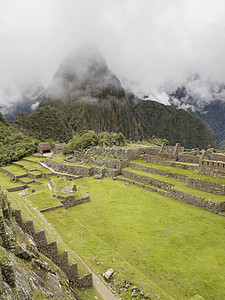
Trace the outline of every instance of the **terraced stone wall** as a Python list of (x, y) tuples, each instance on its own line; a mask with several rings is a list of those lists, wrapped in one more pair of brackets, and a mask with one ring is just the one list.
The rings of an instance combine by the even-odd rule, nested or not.
[(115, 146), (110, 148), (96, 146), (91, 149), (90, 148), (90, 152), (88, 151), (86, 152), (86, 156), (88, 157), (96, 155), (98, 155), (106, 157), (113, 157), (119, 159), (123, 159), (132, 160), (137, 159), (139, 155), (145, 153), (147, 147), (140, 147), (132, 148), (119, 147)]
[(62, 201), (61, 202), (64, 208), (67, 208), (75, 206), (81, 204), (85, 203), (90, 202), (90, 196), (86, 196), (88, 197), (84, 197), (76, 200), (71, 198), (72, 199), (66, 199)]
[(129, 163), (129, 166), (135, 169), (151, 173), (160, 175), (169, 176), (169, 177), (177, 179), (185, 182), (187, 177), (187, 176), (169, 172), (157, 169), (144, 166), (139, 165), (134, 163)]
[(147, 176), (141, 175), (124, 170), (122, 170), (122, 175), (126, 177), (145, 184), (150, 184), (159, 188), (165, 189), (166, 190), (170, 190), (173, 185), (169, 183), (167, 183), (163, 181), (158, 180)]
[(167, 191), (163, 190), (160, 190), (154, 187), (140, 183), (141, 182), (136, 182), (130, 179), (119, 177), (117, 177), (118, 180), (123, 181), (127, 184), (129, 184), (137, 186), (145, 189), (152, 192), (156, 192), (161, 195), (168, 197), (174, 198), (175, 199), (186, 203), (192, 205), (206, 209), (214, 213), (218, 214), (222, 216), (225, 216), (222, 212), (225, 211), (225, 202), (222, 202), (218, 203), (200, 198), (191, 194), (185, 193), (181, 191), (176, 190), (172, 188), (169, 188), (171, 189)]
[(55, 264), (61, 268), (63, 272), (67, 275), (69, 281), (79, 288), (87, 288), (93, 286), (92, 275), (91, 273), (84, 276), (80, 278), (78, 272), (77, 264), (69, 265), (68, 260), (68, 256), (66, 250), (63, 254), (59, 254), (56, 240), (48, 244), (46, 236), (44, 230), (36, 233), (34, 227), (33, 221), (32, 220), (25, 222), (22, 221), (21, 210), (17, 210), (13, 212), (13, 216), (14, 216), (16, 221), (26, 234), (27, 233), (33, 237), (37, 245), (38, 251), (45, 255), (47, 257), (51, 259)]
[(128, 166), (128, 164), (127, 160), (113, 159), (101, 157), (100, 158), (99, 156), (93, 159), (92, 158), (92, 163), (98, 165), (98, 166), (102, 166), (108, 168), (116, 169), (119, 170), (123, 168)]
[(144, 155), (140, 155), (139, 158), (140, 159), (141, 159), (153, 164), (163, 164), (164, 159), (162, 157), (158, 156), (151, 155), (147, 154), (142, 154)]
[(170, 191), (170, 197), (174, 198), (178, 200), (195, 206), (204, 208), (215, 213), (217, 213), (221, 212), (225, 210), (225, 202), (218, 203), (211, 201), (207, 200), (203, 200), (202, 198), (189, 194), (176, 190), (172, 189)]
[(107, 168), (90, 167), (71, 165), (67, 165), (60, 162), (53, 161), (48, 159), (45, 160), (46, 165), (50, 167), (56, 171), (62, 173), (82, 176), (87, 177), (98, 174), (106, 177), (113, 177), (117, 176), (120, 172), (120, 171)]
[(190, 155), (183, 153), (178, 156), (178, 161), (180, 162), (191, 163), (195, 164), (199, 164), (200, 158), (200, 156), (199, 155), (193, 156), (195, 155)]
[(185, 183), (186, 186), (192, 188), (204, 191), (211, 193), (217, 194), (220, 195), (225, 195), (225, 186), (212, 182), (200, 180), (191, 178), (187, 178), (186, 182)]

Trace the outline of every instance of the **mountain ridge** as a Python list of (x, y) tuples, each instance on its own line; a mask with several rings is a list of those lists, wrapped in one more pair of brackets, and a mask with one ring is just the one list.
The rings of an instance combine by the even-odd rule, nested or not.
[[(91, 129), (97, 131), (122, 132), (128, 139), (137, 140), (147, 139), (154, 135), (160, 138), (167, 138), (172, 145), (179, 141), (183, 146), (191, 148), (196, 147), (204, 148), (210, 145), (214, 146), (215, 144), (212, 137), (199, 119), (184, 111), (180, 111), (156, 102), (148, 100), (141, 100), (131, 93), (127, 93), (122, 86), (119, 80), (113, 72), (109, 70), (105, 60), (99, 51), (95, 48), (84, 47), (78, 51), (67, 56), (60, 65), (55, 75), (38, 107), (43, 112), (51, 107), (57, 110), (60, 115), (68, 122), (68, 126), (75, 132), (83, 133)], [(39, 110), (30, 115), (36, 120), (36, 129), (38, 129), (39, 118), (35, 117)], [(16, 118), (16, 122), (20, 122), (22, 126), (23, 121)], [(34, 128), (32, 119), (29, 126)], [(60, 117), (58, 122), (61, 124)], [(51, 124), (50, 128), (55, 127)]]

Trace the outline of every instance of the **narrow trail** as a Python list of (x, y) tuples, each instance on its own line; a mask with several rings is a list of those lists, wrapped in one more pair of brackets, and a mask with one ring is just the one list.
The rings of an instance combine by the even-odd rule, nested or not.
[(67, 176), (74, 177), (74, 179), (78, 179), (80, 176), (75, 175), (67, 173), (58, 172), (53, 169), (45, 164), (46, 163), (40, 162), (39, 164), (45, 168), (49, 169), (52, 173), (54, 173), (58, 175)]

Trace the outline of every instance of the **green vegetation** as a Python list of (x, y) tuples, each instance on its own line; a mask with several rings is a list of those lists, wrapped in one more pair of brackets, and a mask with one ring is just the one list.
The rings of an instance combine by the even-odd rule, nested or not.
[(2, 169), (6, 170), (6, 171), (15, 175), (15, 176), (19, 176), (26, 175), (27, 173), (27, 171), (18, 166), (12, 165), (6, 167), (2, 167)]
[[(205, 210), (144, 190), (134, 186), (128, 187), (121, 182), (105, 179), (103, 180), (90, 180), (90, 190), (91, 202), (86, 204), (71, 208), (66, 211), (61, 209), (45, 213), (48, 220), (64, 238), (65, 242), (73, 249), (78, 252), (87, 263), (95, 270), (102, 273), (109, 268), (114, 268), (118, 278), (128, 278), (147, 292), (153, 288), (154, 294), (158, 294), (162, 300), (170, 298), (153, 283), (154, 282), (174, 299), (188, 299), (198, 293), (207, 299), (223, 299), (225, 295), (223, 286), (224, 268), (225, 261), (224, 252), (225, 243), (224, 238), (224, 222), (223, 218)], [(97, 261), (103, 264), (97, 265)]]
[(167, 172), (174, 173), (187, 176), (191, 178), (194, 178), (200, 180), (208, 181), (216, 183), (223, 185), (225, 185), (225, 178), (218, 178), (202, 174), (192, 170), (183, 169), (172, 167), (154, 164), (152, 164), (142, 160), (135, 160), (130, 162), (135, 164), (147, 167), (165, 171)]
[(25, 157), (23, 158), (33, 162), (37, 162), (36, 163), (40, 161), (43, 161), (43, 157), (29, 156), (30, 157)]
[(53, 197), (53, 194), (51, 190), (41, 190), (43, 191), (34, 192), (36, 193), (26, 196), (26, 200), (30, 202), (32, 205), (36, 207), (40, 210), (56, 206), (62, 205), (58, 198)]
[(22, 112), (16, 117), (14, 122), (19, 124), (29, 131), (31, 135), (38, 139), (42, 141), (51, 140), (63, 142), (69, 141), (72, 137), (72, 130), (69, 125), (63, 113), (57, 109), (53, 107), (47, 106), (43, 108), (39, 108), (29, 116), (27, 113)]
[(1, 185), (6, 189), (14, 187), (20, 186), (23, 184), (19, 182), (10, 182), (10, 178), (11, 179), (9, 176), (5, 176), (5, 173), (4, 175), (1, 171), (0, 174), (0, 185)]
[[(21, 208), (24, 221), (33, 219), (36, 230), (46, 229), (48, 241), (58, 240), (60, 254), (66, 249), (71, 257), (71, 263), (78, 259), (78, 266), (81, 270), (80, 275), (87, 273), (87, 269), (76, 256), (73, 251), (79, 254), (84, 261), (96, 272), (103, 274), (108, 268), (113, 268), (117, 275), (109, 282), (116, 291), (123, 287), (125, 278), (129, 279), (146, 293), (150, 293), (151, 299), (156, 299), (158, 294), (161, 299), (188, 299), (198, 294), (207, 299), (219, 300), (225, 298), (223, 283), (225, 259), (223, 255), (225, 244), (223, 236), (225, 231), (223, 218), (205, 210), (131, 185), (127, 186), (122, 182), (109, 179), (96, 180), (92, 178), (82, 178), (70, 181), (65, 178), (58, 178), (51, 176), (49, 180), (41, 178), (36, 180), (44, 184), (30, 183), (29, 192), (34, 187), (36, 192), (22, 198), (16, 193), (9, 193), (13, 208)], [(76, 199), (90, 194), (91, 202), (67, 209), (61, 208), (44, 213), (48, 223), (41, 217), (39, 210), (61, 205), (60, 199), (53, 197), (53, 190), (49, 190), (47, 183), (51, 180), (56, 194), (67, 196), (68, 194), (62, 193), (62, 187), (71, 187), (75, 183), (78, 191), (74, 193)], [(224, 201), (224, 197), (194, 189), (186, 187), (185, 183), (170, 177), (136, 170), (129, 167), (125, 170), (173, 184), (175, 189), (209, 200), (217, 202)], [(131, 162), (144, 166), (199, 179), (209, 180), (223, 184), (225, 180), (199, 174), (193, 171), (151, 164), (140, 160)], [(27, 173), (22, 167), (29, 169), (35, 169), (32, 174), (39, 174), (50, 171), (41, 166), (30, 157), (31, 162), (22, 161), (18, 163), (21, 167), (13, 165), (4, 168), (15, 175)], [(0, 172), (0, 184), (5, 185), (15, 186), (15, 183), (10, 183), (10, 178)], [(96, 294), (92, 289), (82, 291), (80, 295), (85, 299), (92, 299)], [(63, 240), (52, 231), (52, 225), (60, 235)], [(55, 161), (63, 161), (63, 157), (54, 157)], [(130, 292), (121, 293), (121, 297), (127, 296)], [(119, 279), (119, 285), (114, 284), (114, 279)], [(95, 134), (90, 132), (91, 140)], [(32, 179), (22, 177), (27, 181)], [(139, 295), (136, 299), (141, 299)]]
[(77, 133), (69, 142), (63, 149), (63, 153), (65, 154), (72, 153), (76, 150), (90, 148), (88, 147), (95, 146), (114, 146), (112, 145), (120, 146), (124, 146), (125, 144), (125, 138), (123, 134), (121, 133), (114, 133), (104, 132), (96, 133), (93, 131), (88, 131), (88, 132), (81, 135)]
[[(43, 99), (40, 105), (43, 110), (49, 110), (49, 105), (57, 109), (59, 113), (64, 114), (71, 128), (77, 133), (82, 134), (90, 130), (97, 132), (104, 130), (110, 132), (121, 132), (125, 137), (134, 141), (150, 139), (154, 135), (158, 138), (167, 139), (172, 146), (178, 141), (183, 146), (187, 148), (199, 147), (201, 149), (206, 148), (208, 145), (215, 146), (214, 140), (203, 122), (198, 118), (191, 115), (183, 110), (179, 110), (169, 106), (166, 106), (155, 101), (145, 100), (140, 100), (131, 94), (129, 95), (124, 95), (120, 100), (106, 96), (102, 99), (97, 100), (95, 104), (79, 101), (71, 95), (71, 101), (65, 101), (65, 99)], [(48, 138), (52, 135), (48, 130)], [(37, 118), (37, 125), (39, 121)]]
[(206, 192), (199, 190), (187, 187), (186, 187), (185, 183), (176, 179), (161, 175), (150, 173), (143, 171), (133, 169), (129, 167), (125, 168), (124, 169), (124, 170), (141, 175), (160, 180), (174, 185), (173, 188), (180, 191), (194, 195), (203, 199), (204, 200), (208, 200), (216, 202), (224, 202), (224, 196), (218, 195), (211, 193)]
[(0, 112), (0, 166), (3, 165), (7, 164), (13, 161), (16, 161), (20, 159), (25, 156), (33, 154), (37, 149), (37, 147), (38, 141), (30, 137), (26, 136), (22, 133), (17, 131), (16, 129), (9, 125), (9, 124), (4, 118)]
[(17, 164), (22, 167), (26, 168), (28, 170), (34, 170), (40, 168), (38, 167), (42, 167), (37, 164), (38, 163), (25, 161), (21, 160), (23, 161), (18, 162)]

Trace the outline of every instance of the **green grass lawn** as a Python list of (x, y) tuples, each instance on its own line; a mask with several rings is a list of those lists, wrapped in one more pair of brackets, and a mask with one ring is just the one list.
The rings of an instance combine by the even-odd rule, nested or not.
[[(156, 294), (160, 295), (160, 299), (169, 299), (168, 293), (173, 299), (188, 299), (198, 293), (206, 299), (225, 299), (224, 279), (225, 275), (225, 257), (224, 253), (225, 245), (224, 235), (225, 231), (224, 218), (200, 208), (195, 207), (133, 186), (127, 186), (122, 182), (106, 179), (102, 180), (89, 180), (91, 202), (71, 208), (66, 211), (61, 209), (45, 213), (46, 217), (63, 237), (64, 241), (82, 257), (93, 269), (101, 273), (112, 267), (122, 283), (124, 278), (129, 278), (136, 285), (143, 288), (145, 292), (150, 292), (153, 300)], [(98, 266), (96, 262), (101, 262)]]
[(27, 173), (27, 171), (23, 169), (18, 166), (13, 165), (9, 165), (11, 166), (3, 167), (1, 168), (4, 169), (10, 173), (14, 174), (15, 176), (26, 175)]
[(5, 174), (1, 172), (0, 173), (0, 185), (1, 185), (6, 189), (19, 186), (23, 185), (22, 183), (18, 182), (10, 182), (11, 177), (7, 176), (5, 176)]
[(39, 167), (41, 166), (34, 162), (22, 161), (22, 160), (16, 163), (18, 164), (22, 167), (24, 167), (29, 170), (33, 170), (38, 168)]
[(54, 156), (53, 155), (52, 160), (59, 162), (64, 162), (62, 163), (66, 162), (63, 160), (67, 157), (61, 155), (59, 156)]
[(28, 184), (29, 188), (28, 189), (30, 193), (34, 187), (36, 192), (41, 191), (48, 190), (48, 186), (47, 188), (46, 184), (39, 185), (33, 182), (33, 183)]
[(38, 170), (33, 171), (30, 172), (28, 172), (35, 175), (39, 175), (43, 173)]
[(33, 180), (32, 178), (25, 176), (26, 177), (21, 177), (20, 179), (25, 182), (29, 182)]
[[(35, 181), (42, 183), (48, 183), (50, 180), (43, 178), (37, 178), (39, 179), (35, 179)], [(53, 177), (52, 175), (51, 178)]]
[(45, 157), (40, 157), (30, 156), (28, 157), (24, 157), (24, 159), (30, 160), (30, 161), (38, 163), (40, 161), (46, 160), (45, 159)]
[(50, 173), (52, 172), (48, 169), (44, 167), (40, 166), (37, 170), (42, 173)]
[(47, 190), (47, 186), (45, 190), (38, 191), (30, 195), (26, 196), (26, 200), (34, 206), (40, 210), (56, 206), (61, 205), (60, 200), (54, 197), (53, 196), (53, 191), (51, 190)]
[(223, 202), (225, 201), (225, 197), (220, 195), (218, 195), (195, 189), (187, 187), (186, 187), (185, 183), (176, 179), (168, 177), (161, 175), (150, 173), (144, 171), (132, 169), (131, 167), (126, 167), (128, 168), (124, 168), (124, 170), (141, 175), (146, 176), (163, 181), (174, 185), (173, 188), (180, 191), (194, 195), (203, 199), (204, 200), (208, 200), (216, 202)]
[(213, 182), (218, 184), (225, 185), (225, 178), (218, 178), (202, 174), (192, 170), (188, 170), (172, 167), (154, 164), (152, 164), (142, 160), (133, 160), (135, 161), (131, 161), (131, 163), (134, 163), (139, 165), (148, 167), (156, 169), (165, 171), (182, 175), (185, 175), (191, 178), (207, 181)]

